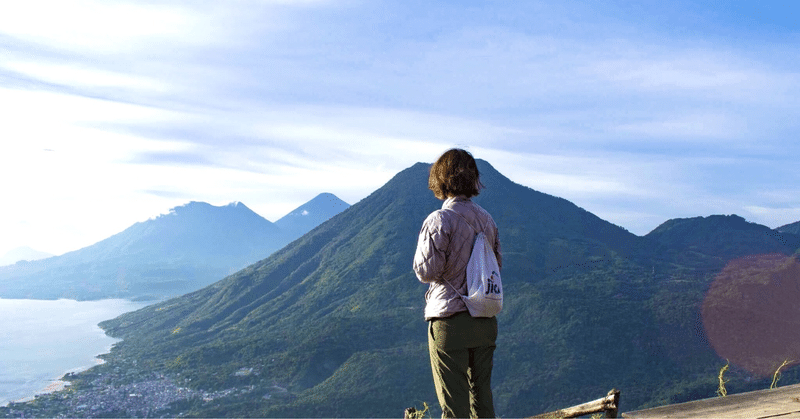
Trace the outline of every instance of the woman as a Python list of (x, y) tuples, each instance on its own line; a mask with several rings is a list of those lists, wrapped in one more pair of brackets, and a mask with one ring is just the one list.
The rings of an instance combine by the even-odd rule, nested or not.
[(469, 152), (459, 149), (451, 149), (443, 154), (430, 168), (429, 187), (438, 199), (444, 200), (442, 208), (430, 214), (422, 225), (413, 264), (414, 271), (421, 282), (430, 284), (426, 296), (425, 319), (429, 321), (429, 350), (434, 382), (443, 417), (468, 417), (495, 418), (490, 384), (497, 331), (497, 318), (472, 318), (459, 295), (467, 294), (466, 270), (477, 230), (485, 233), (488, 243), (492, 244), (499, 265), (503, 266), (496, 224), (488, 212), (470, 200), (477, 195), (482, 187), (476, 162)]

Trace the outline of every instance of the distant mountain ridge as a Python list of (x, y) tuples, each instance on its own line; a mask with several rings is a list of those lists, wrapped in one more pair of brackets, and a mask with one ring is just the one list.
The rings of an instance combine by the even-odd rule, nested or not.
[(314, 223), (336, 214), (347, 205), (342, 202), (327, 206), (320, 204), (315, 206), (316, 215), (305, 224), (292, 226), (293, 230), (288, 232), (260, 216), (238, 201), (220, 207), (194, 201), (171, 209), (168, 213), (146, 221), (137, 223), (119, 233), (90, 246), (42, 261), (24, 262), (0, 268), (0, 298), (72, 298), (81, 300), (102, 298), (161, 299), (196, 290), (263, 258), (290, 242), (296, 233), (315, 227)]
[[(173, 208), (167, 213), (146, 221), (137, 223), (122, 232), (88, 247), (72, 252), (73, 256), (88, 258), (124, 257), (133, 255), (154, 258), (161, 254), (170, 253), (174, 259), (196, 261), (211, 257), (223, 257), (236, 254), (244, 249), (240, 248), (230, 248), (230, 237), (245, 239), (249, 233), (266, 243), (282, 236), (282, 231), (273, 224), (255, 213), (242, 203), (236, 202), (223, 206), (214, 206), (204, 202), (192, 202)], [(246, 259), (252, 259), (265, 250), (256, 248), (242, 256)]]
[(297, 239), (340, 212), (348, 208), (350, 205), (343, 201), (336, 196), (330, 193), (322, 193), (273, 223), (278, 227), (286, 234), (290, 241)]
[[(797, 241), (791, 236), (782, 236), (780, 230), (773, 230), (765, 226), (749, 222), (740, 216), (735, 215), (714, 215), (710, 216), (668, 220), (646, 235), (645, 238), (652, 240), (667, 248), (681, 251), (692, 250), (708, 255), (729, 258), (744, 256), (749, 249), (758, 248), (767, 253), (779, 252), (785, 253), (798, 246)], [(782, 233), (790, 233), (788, 230)]]
[(783, 233), (789, 233), (797, 235), (800, 235), (800, 221), (792, 223), (777, 228), (776, 231)]
[(56, 255), (36, 250), (29, 247), (18, 247), (7, 252), (0, 257), (0, 267), (13, 264), (19, 261), (31, 261), (49, 258)]

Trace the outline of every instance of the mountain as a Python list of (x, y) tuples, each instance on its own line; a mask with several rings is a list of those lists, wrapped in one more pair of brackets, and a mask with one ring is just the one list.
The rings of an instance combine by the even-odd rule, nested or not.
[[(145, 300), (162, 299), (196, 290), (263, 258), (290, 242), (296, 233), (304, 228), (309, 228), (334, 211), (319, 201), (318, 197), (315, 205), (308, 207), (318, 212), (304, 223), (291, 223), (292, 230), (288, 232), (260, 216), (241, 203), (235, 202), (225, 206), (215, 206), (201, 202), (193, 202), (171, 209), (168, 213), (147, 221), (137, 223), (117, 234), (85, 248), (41, 261), (23, 262), (0, 268), (0, 298), (71, 298), (75, 299), (124, 298)], [(336, 197), (328, 194), (327, 199), (332, 202)]]
[(28, 247), (19, 247), (9, 251), (0, 257), (0, 266), (10, 265), (20, 261), (33, 261), (48, 258), (54, 256), (53, 254), (38, 251)]
[(797, 222), (789, 224), (779, 227), (775, 230), (781, 233), (789, 233), (797, 235), (800, 235), (800, 221)]
[(327, 220), (338, 214), (349, 207), (349, 205), (331, 193), (321, 193), (311, 200), (297, 208), (275, 222), (275, 225), (279, 227), (287, 236), (292, 241), (300, 237)]
[[(152, 382), (154, 377), (185, 389), (169, 407), (148, 413), (172, 416), (344, 417), (378, 417), (399, 415), (409, 405), (436, 404), (427, 353), (426, 324), (422, 318), (425, 288), (410, 269), (421, 221), (441, 204), (426, 187), (429, 165), (420, 163), (401, 172), (375, 192), (272, 255), (205, 288), (101, 323), (108, 334), (122, 339), (105, 358), (106, 363), (71, 377), (70, 394), (39, 397), (33, 405), (41, 415), (85, 416), (71, 405), (111, 405), (114, 385)], [(477, 161), (486, 189), (474, 200), (490, 212), (498, 224), (504, 257), (505, 304), (498, 318), (500, 327), (493, 379), (496, 411), (506, 417), (528, 416), (594, 399), (615, 387), (622, 391), (622, 410), (714, 396), (719, 370), (724, 364), (703, 333), (702, 302), (729, 254), (760, 254), (777, 250), (775, 243), (757, 238), (763, 232), (757, 227), (738, 234), (739, 219), (715, 226), (716, 218), (692, 220), (696, 229), (741, 235), (739, 250), (704, 254), (715, 247), (695, 242), (689, 231), (679, 232), (684, 221), (675, 220), (649, 237), (638, 237), (567, 201), (511, 182), (485, 161)], [(732, 367), (729, 391), (765, 384), (762, 378)], [(783, 383), (800, 379), (792, 370), (785, 371)], [(142, 414), (130, 410), (108, 411), (105, 415)], [(791, 242), (796, 236), (776, 234), (774, 240)], [(786, 248), (786, 259), (797, 249)]]
[(800, 246), (797, 236), (788, 231), (780, 232), (758, 224), (749, 222), (737, 215), (714, 215), (707, 217), (700, 217), (668, 220), (646, 235), (645, 239), (654, 242), (661, 251), (671, 252), (673, 258), (680, 254), (684, 257), (696, 257), (700, 255), (710, 261), (712, 269), (720, 268), (719, 264), (728, 260), (748, 255), (756, 248), (762, 253), (783, 253), (790, 254)]

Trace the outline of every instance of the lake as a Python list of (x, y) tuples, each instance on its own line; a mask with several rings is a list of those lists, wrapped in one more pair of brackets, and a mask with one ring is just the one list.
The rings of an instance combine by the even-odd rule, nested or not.
[(11, 401), (19, 401), (30, 398), (34, 395), (63, 388), (63, 383), (57, 380), (68, 372), (82, 371), (101, 362), (95, 356), (108, 352), (113, 344), (119, 341), (106, 335), (97, 325), (101, 321), (113, 318), (123, 313), (136, 310), (152, 303), (113, 299), (94, 301), (54, 300), (0, 299), (0, 387), (0, 407)]

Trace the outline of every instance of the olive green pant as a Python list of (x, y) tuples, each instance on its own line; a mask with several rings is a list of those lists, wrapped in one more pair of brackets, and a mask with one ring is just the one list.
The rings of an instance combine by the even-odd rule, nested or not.
[(443, 418), (495, 418), (491, 386), (491, 377), (493, 365), (493, 356), (498, 329), (496, 318), (472, 318), (467, 311), (442, 319), (434, 319), (430, 321), (428, 339), (431, 364), (434, 382)]

